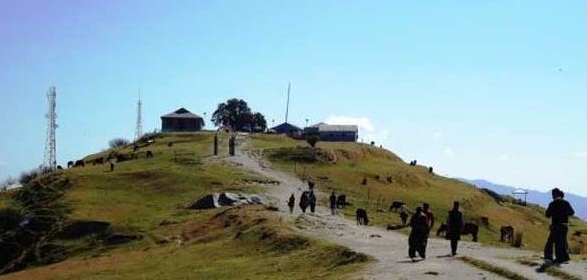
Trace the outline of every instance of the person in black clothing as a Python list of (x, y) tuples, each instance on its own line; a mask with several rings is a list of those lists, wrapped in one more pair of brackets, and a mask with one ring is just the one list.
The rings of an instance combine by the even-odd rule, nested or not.
[(409, 243), (409, 251), (408, 249), (409, 257), (415, 262), (416, 252), (417, 252), (423, 260), (426, 258), (426, 245), (427, 239), (429, 232), (428, 220), (426, 215), (422, 211), (422, 207), (417, 207), (415, 212), (411, 218), (409, 224), (412, 229), (411, 230), (408, 241)]
[(564, 193), (557, 188), (552, 190), (552, 196), (553, 200), (549, 205), (545, 213), (546, 217), (551, 219), (550, 232), (544, 248), (544, 258), (545, 262), (553, 262), (553, 244), (555, 251), (556, 258), (553, 263), (562, 263), (570, 261), (568, 250), (567, 236), (569, 223), (569, 217), (575, 213), (569, 202), (563, 199)]
[(334, 191), (332, 191), (332, 193), (329, 199), (330, 199), (330, 207), (332, 215), (336, 215), (337, 213), (337, 198)]
[(453, 204), (453, 209), (448, 212), (447, 226), (446, 239), (450, 240), (451, 249), (451, 253), (454, 257), (457, 253), (457, 248), (459, 239), (460, 241), (461, 230), (463, 226), (462, 214), (459, 210), (459, 202), (455, 201)]
[(293, 213), (295, 202), (295, 197), (293, 193), (292, 193), (288, 201), (288, 206), (290, 210), (290, 213)]

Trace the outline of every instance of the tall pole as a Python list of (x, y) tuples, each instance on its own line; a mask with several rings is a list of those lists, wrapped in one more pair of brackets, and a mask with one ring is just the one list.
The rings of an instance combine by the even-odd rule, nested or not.
[(288, 83), (287, 94), (286, 112), (285, 119), (286, 124), (288, 120), (289, 98), (290, 100), (290, 83)]
[(139, 98), (137, 107), (137, 119), (135, 135), (135, 141), (139, 140), (143, 133), (142, 132), (142, 103), (140, 94), (140, 90), (139, 92)]
[(56, 130), (57, 126), (56, 121), (57, 116), (56, 113), (56, 90), (54, 86), (49, 88), (47, 95), (49, 106), (48, 113), (44, 116), (47, 118), (48, 122), (46, 140), (44, 159), (43, 168), (47, 169), (52, 171), (56, 169)]

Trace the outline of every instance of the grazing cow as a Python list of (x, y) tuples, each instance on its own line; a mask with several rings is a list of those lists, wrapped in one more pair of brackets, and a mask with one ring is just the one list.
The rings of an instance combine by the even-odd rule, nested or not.
[(74, 166), (74, 162), (72, 161), (68, 161), (67, 166), (69, 168), (70, 168)]
[(357, 225), (368, 225), (369, 221), (366, 210), (361, 208), (358, 208), (356, 211), (356, 215)]
[(429, 167), (428, 170), (429, 174), (433, 174), (433, 167)]
[[(478, 227), (476, 224), (472, 223), (465, 223), (462, 229), (461, 230), (461, 234), (465, 235), (467, 234), (471, 234), (472, 236), (472, 241), (477, 243), (478, 239)], [(436, 236), (446, 235), (447, 226), (445, 223), (442, 223), (440, 227), (438, 228)]]
[(507, 242), (512, 243), (514, 238), (514, 228), (511, 226), (502, 226), (500, 229), (500, 242)]
[(93, 165), (95, 165), (100, 164), (100, 165), (104, 163), (104, 158), (102, 157), (98, 158), (97, 158), (92, 161)]
[(57, 165), (57, 170), (63, 170), (62, 166), (61, 165)]
[(153, 156), (153, 152), (150, 150), (149, 149), (146, 153), (146, 157), (148, 158), (152, 158)]
[(85, 164), (83, 160), (77, 160), (76, 162), (75, 160), (74, 167), (85, 167)]
[(400, 201), (393, 201), (390, 206), (389, 209), (389, 211), (396, 212), (404, 205), (405, 205), (405, 203)]
[(337, 208), (344, 208), (347, 204), (346, 199), (346, 195), (342, 194), (337, 197)]

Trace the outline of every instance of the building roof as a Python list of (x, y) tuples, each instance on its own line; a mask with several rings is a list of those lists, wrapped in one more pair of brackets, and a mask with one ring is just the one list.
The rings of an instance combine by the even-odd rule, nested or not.
[(183, 107), (171, 113), (161, 116), (161, 118), (186, 118), (203, 119), (203, 118), (197, 115), (192, 113)]
[(358, 126), (356, 125), (328, 125), (327, 124), (319, 126), (319, 132), (358, 132)]
[(358, 126), (356, 125), (330, 125), (323, 122), (321, 122), (308, 127), (311, 128), (318, 128), (319, 133), (320, 132), (358, 132)]
[(277, 132), (284, 131), (301, 131), (301, 128), (298, 127), (289, 123), (286, 122), (272, 128), (270, 129), (277, 131)]

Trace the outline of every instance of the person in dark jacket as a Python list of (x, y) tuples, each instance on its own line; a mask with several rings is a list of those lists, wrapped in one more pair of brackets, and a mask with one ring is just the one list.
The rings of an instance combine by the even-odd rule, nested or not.
[(460, 241), (461, 230), (463, 226), (462, 214), (459, 210), (459, 202), (455, 201), (453, 204), (453, 209), (448, 212), (447, 226), (446, 239), (450, 240), (451, 249), (451, 253), (454, 257), (457, 253), (457, 248), (459, 239)]
[(337, 213), (337, 196), (336, 196), (334, 191), (332, 191), (332, 193), (329, 199), (330, 199), (330, 207), (332, 215), (336, 215)]
[(564, 193), (556, 187), (551, 191), (553, 200), (549, 205), (545, 213), (546, 217), (551, 219), (550, 232), (544, 248), (544, 258), (545, 262), (553, 262), (553, 244), (554, 247), (556, 258), (553, 263), (562, 263), (570, 261), (568, 250), (567, 236), (569, 224), (569, 217), (575, 214), (575, 212), (569, 203), (564, 199)]
[(291, 213), (293, 213), (295, 202), (295, 197), (293, 193), (292, 193), (290, 197), (289, 196), (288, 205), (290, 212)]
[(409, 224), (412, 229), (411, 230), (408, 241), (409, 248), (408, 252), (411, 259), (415, 262), (416, 251), (422, 259), (426, 259), (426, 248), (427, 238), (429, 233), (429, 229), (427, 217), (422, 211), (422, 207), (417, 207), (415, 212), (412, 216)]

